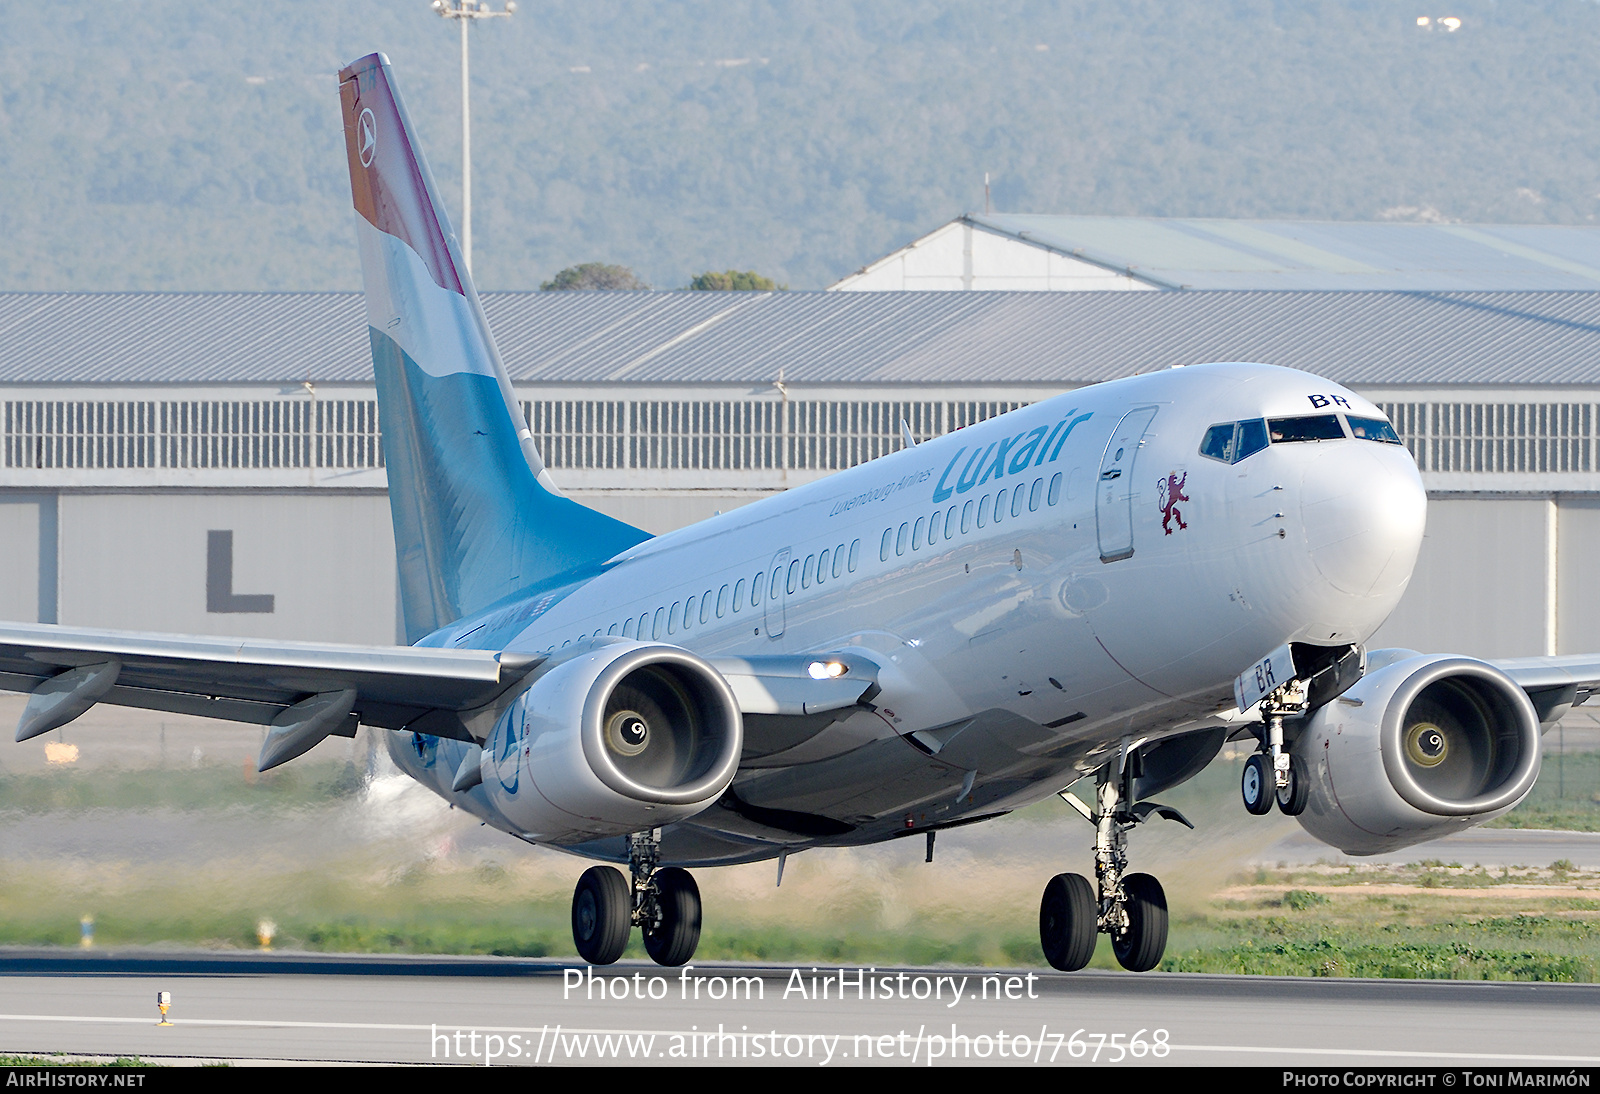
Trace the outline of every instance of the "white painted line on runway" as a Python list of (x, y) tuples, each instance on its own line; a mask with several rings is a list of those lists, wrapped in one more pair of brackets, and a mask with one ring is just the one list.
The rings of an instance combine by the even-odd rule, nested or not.
[[(1600, 1065), (1600, 1056), (1331, 1048), (1291, 1046), (1193, 1045), (1170, 1043), (1169, 1053), (1182, 1052), (1293, 1056), (1328, 1056), (1358, 1058), (1567, 1065), (1571, 1064)], [(436, 1033), (441, 1028), (439, 1024), (324, 1022), (286, 1020), (204, 1019), (171, 1019), (171, 1027), (282, 1028)], [(140, 1025), (157, 1028), (157, 1024), (146, 1018), (128, 1017), (0, 1014), (0, 1021)], [(707, 1030), (635, 1030), (561, 1027), (558, 1032), (573, 1035), (684, 1037), (707, 1037)], [(483, 1033), (548, 1035), (551, 1027), (509, 1027), (446, 1023), (444, 1029)], [(820, 1034), (848, 1038), (853, 1034)], [(930, 1041), (928, 1036), (912, 1040)]]
[(1174, 1043), (1169, 1046), (1173, 1052), (1181, 1051), (1258, 1054), (1330, 1055), (1328, 1056), (1484, 1062), (1519, 1062), (1543, 1064), (1600, 1064), (1600, 1056), (1432, 1052), (1407, 1050), (1356, 1049), (1255, 1046), (1223, 1046), (1181, 1045)]

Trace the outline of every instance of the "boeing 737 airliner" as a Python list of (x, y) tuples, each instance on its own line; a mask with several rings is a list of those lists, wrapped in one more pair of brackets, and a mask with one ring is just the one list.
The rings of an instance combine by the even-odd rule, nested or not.
[(994, 817), (1094, 777), (1092, 802), (1063, 794), (1096, 828), (1095, 879), (1059, 873), (1044, 886), (1039, 931), (1047, 960), (1063, 971), (1083, 967), (1104, 932), (1125, 968), (1147, 971), (1161, 960), (1167, 934), (1166, 898), (1154, 877), (1128, 870), (1127, 833), (1137, 824), (1182, 814), (1151, 799), (1206, 767), (1228, 739), (1256, 741), (1241, 787), (1247, 810), (1293, 814), (1316, 837), (1356, 855), (1391, 850), (1478, 824), (1515, 806), (1538, 776), (1540, 732), (1600, 685), (1600, 655), (1501, 663), (1364, 647), (1406, 590), (1424, 529), (1425, 495), (1415, 464), (1376, 405), (1317, 376), (1262, 364), (1209, 364), (1138, 376), (1067, 393), (657, 538), (562, 497), (535, 449), (384, 57), (371, 54), (341, 71), (339, 81), (409, 647), (372, 648), (121, 633), (42, 625), (0, 625), (0, 686), (31, 693), (16, 738), (41, 735), (103, 701), (268, 725), (263, 771), (362, 724), (384, 730), (395, 762), (446, 800), (515, 837), (601, 860), (578, 880), (571, 913), (577, 952), (594, 964), (616, 961), (636, 926), (656, 962), (682, 965), (698, 945), (702, 907), (689, 867), (779, 858), (812, 846), (866, 844)]

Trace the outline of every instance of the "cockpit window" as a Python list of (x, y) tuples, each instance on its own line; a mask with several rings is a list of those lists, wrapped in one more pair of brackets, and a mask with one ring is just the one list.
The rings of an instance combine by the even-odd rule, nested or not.
[(1282, 443), (1303, 442), (1344, 439), (1345, 435), (1337, 414), (1320, 415), (1290, 418), (1269, 419), (1267, 424), (1271, 442), (1275, 444)]
[(1238, 422), (1214, 425), (1207, 431), (1201, 445), (1200, 451), (1202, 455), (1227, 463), (1235, 463), (1268, 446), (1266, 424), (1261, 418)]
[(1213, 426), (1207, 431), (1199, 451), (1203, 455), (1230, 464), (1234, 462), (1235, 441), (1237, 430), (1237, 423), (1227, 423)]
[(1261, 419), (1251, 419), (1239, 423), (1239, 434), (1237, 460), (1241, 460), (1267, 447), (1268, 440), (1266, 423)]
[[(1268, 446), (1269, 441), (1274, 444), (1345, 439), (1347, 435), (1338, 415), (1329, 414), (1300, 417), (1246, 420), (1213, 425), (1206, 431), (1200, 447), (1200, 455), (1234, 465)], [(1351, 436), (1358, 439), (1398, 445), (1403, 444), (1392, 426), (1382, 419), (1347, 416)]]
[(1398, 445), (1402, 443), (1391, 424), (1381, 419), (1361, 418), (1349, 416), (1348, 421), (1354, 438)]

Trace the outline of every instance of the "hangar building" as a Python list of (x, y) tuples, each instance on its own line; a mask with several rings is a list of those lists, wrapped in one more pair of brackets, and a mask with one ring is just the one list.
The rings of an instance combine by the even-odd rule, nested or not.
[(1068, 216), (1031, 214), (968, 214), (925, 235), (830, 286), (840, 291), (968, 290), (1015, 291), (1115, 291), (1261, 289), (1411, 291), (1600, 291), (1600, 227), (1291, 221)]
[[(815, 292), (486, 293), (485, 307), (540, 448), (557, 481), (576, 498), (657, 533), (896, 449), (902, 418), (921, 439), (1081, 385), (1136, 372), (1210, 360), (1261, 360), (1302, 368), (1351, 386), (1385, 407), (1419, 463), (1432, 500), (1427, 543), (1410, 593), (1376, 641), (1496, 657), (1600, 649), (1600, 291), (1568, 291)], [(383, 643), (396, 638), (395, 581), (385, 475), (359, 294), (0, 294), (0, 558), (0, 618), (163, 631)]]

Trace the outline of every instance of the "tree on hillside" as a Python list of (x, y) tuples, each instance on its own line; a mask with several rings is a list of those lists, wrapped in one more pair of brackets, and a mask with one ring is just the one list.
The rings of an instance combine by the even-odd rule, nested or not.
[(541, 291), (588, 290), (646, 290), (651, 287), (644, 282), (627, 266), (591, 262), (563, 269), (551, 280), (540, 284)]
[(705, 291), (771, 291), (787, 289), (787, 286), (780, 286), (771, 279), (752, 271), (727, 270), (722, 272), (708, 271), (693, 278), (687, 287), (690, 290)]

